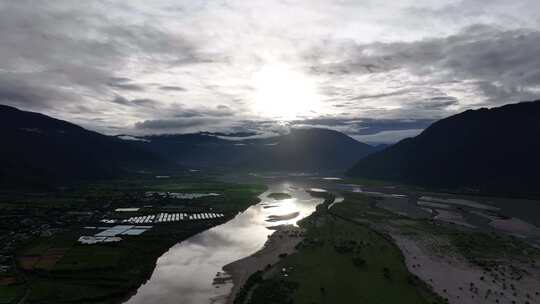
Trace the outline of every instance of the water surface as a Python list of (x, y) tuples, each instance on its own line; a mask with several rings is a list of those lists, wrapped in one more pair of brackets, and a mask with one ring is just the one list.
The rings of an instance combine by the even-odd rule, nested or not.
[[(149, 281), (140, 287), (135, 295), (125, 303), (132, 304), (154, 303), (167, 304), (191, 304), (224, 303), (232, 287), (231, 283), (217, 285), (213, 284), (216, 274), (222, 272), (222, 266), (250, 255), (262, 248), (268, 237), (274, 231), (266, 227), (285, 224), (294, 224), (314, 211), (316, 206), (321, 203), (323, 199), (311, 197), (304, 189), (297, 185), (285, 183), (277, 183), (269, 186), (268, 190), (260, 196), (261, 202), (251, 207), (228, 222), (200, 233), (174, 246), (159, 258), (154, 271)], [(299, 214), (296, 218), (281, 221), (267, 222), (269, 216), (290, 214), (295, 212)], [(278, 201), (266, 196), (274, 192), (285, 192), (290, 194), (292, 198)]]

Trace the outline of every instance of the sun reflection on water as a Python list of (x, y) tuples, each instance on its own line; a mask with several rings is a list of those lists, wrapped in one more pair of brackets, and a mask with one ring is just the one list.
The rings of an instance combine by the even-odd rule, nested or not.
[[(169, 304), (181, 302), (185, 304), (217, 303), (225, 303), (227, 295), (232, 287), (230, 283), (217, 286), (212, 284), (214, 279), (218, 273), (222, 272), (222, 267), (232, 262), (252, 254), (261, 249), (268, 237), (273, 231), (269, 227), (289, 224), (296, 225), (298, 221), (313, 212), (322, 199), (312, 197), (303, 189), (289, 183), (270, 185), (269, 190), (260, 196), (261, 202), (249, 208), (227, 223), (212, 228), (194, 236), (174, 246), (166, 253), (158, 259), (155, 270), (149, 281), (139, 288), (137, 292), (127, 303), (132, 304), (155, 303)], [(270, 215), (284, 215), (299, 212), (295, 218), (271, 222), (266, 221)], [(281, 192), (290, 194), (292, 198), (279, 201), (268, 197), (272, 192)]]

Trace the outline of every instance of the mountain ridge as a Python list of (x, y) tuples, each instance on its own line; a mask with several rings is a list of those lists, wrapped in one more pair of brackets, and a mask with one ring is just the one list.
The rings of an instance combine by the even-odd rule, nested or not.
[(355, 163), (359, 156), (367, 155), (375, 150), (372, 146), (360, 142), (340, 132), (328, 129), (316, 128), (291, 129), (290, 133), (264, 138), (255, 138), (248, 136), (244, 139), (228, 139), (224, 136), (205, 132), (186, 134), (175, 134), (155, 135), (136, 137), (140, 140), (137, 144), (161, 156), (185, 166), (219, 167), (221, 168), (286, 171), (306, 170), (315, 171), (322, 170), (343, 171)]
[(0, 152), (0, 185), (12, 185), (28, 183), (33, 184), (52, 184), (72, 180), (109, 178), (122, 175), (131, 169), (152, 167), (164, 165), (163, 161), (155, 155), (136, 146), (116, 138), (85, 129), (75, 124), (39, 113), (20, 110), (11, 106), (0, 105), (0, 135), (3, 140), (3, 147)]
[[(349, 176), (402, 182), (426, 186), (452, 188), (471, 188), (479, 191), (496, 192), (539, 192), (537, 170), (540, 170), (540, 162), (537, 157), (540, 153), (540, 100), (511, 104), (489, 109), (485, 108), (470, 110), (442, 119), (434, 123), (416, 137), (405, 139), (383, 150), (363, 158), (347, 172)], [(504, 144), (509, 139), (512, 139), (520, 145)]]

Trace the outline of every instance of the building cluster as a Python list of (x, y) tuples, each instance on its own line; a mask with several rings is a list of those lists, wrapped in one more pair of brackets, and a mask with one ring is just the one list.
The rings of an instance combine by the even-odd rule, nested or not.
[(101, 222), (107, 224), (123, 223), (136, 224), (143, 224), (162, 223), (183, 221), (200, 220), (207, 220), (220, 218), (224, 217), (224, 213), (203, 212), (199, 213), (160, 213), (151, 215), (147, 215), (133, 216), (128, 218), (122, 219), (102, 219)]
[[(84, 229), (97, 229), (104, 230), (92, 236), (82, 236), (78, 239), (79, 243), (84, 244), (110, 243), (122, 241), (121, 236), (134, 236), (139, 235), (152, 228), (150, 225), (139, 225), (142, 224), (153, 224), (168, 223), (184, 221), (209, 220), (216, 219), (225, 217), (223, 213), (207, 212), (184, 213), (180, 212), (179, 213), (159, 212), (161, 213), (115, 218), (105, 218), (100, 220), (101, 223), (110, 224), (119, 224), (111, 227), (100, 227), (88, 226)], [(118, 208), (114, 210), (118, 213), (138, 212), (141, 208)]]
[(86, 236), (81, 236), (78, 240), (79, 243), (84, 244), (91, 245), (89, 244), (105, 243), (109, 243), (118, 242), (122, 240), (122, 238), (118, 237), (106, 237)]
[(219, 218), (224, 217), (224, 214), (220, 213), (213, 213), (192, 213), (191, 214), (185, 213), (160, 213), (156, 215), (151, 215), (132, 217), (122, 221), (129, 223), (160, 223), (181, 221), (188, 220), (205, 220)]
[(123, 239), (118, 235), (129, 235), (133, 236), (135, 235), (139, 235), (152, 228), (152, 226), (146, 226), (124, 225), (117, 225), (112, 227), (105, 227), (101, 228), (97, 227), (85, 227), (88, 229), (105, 229), (98, 233), (93, 236), (82, 236), (78, 239), (79, 243), (84, 244), (109, 243), (118, 242)]
[(12, 270), (13, 262), (12, 263), (12, 258), (13, 257), (9, 256), (0, 255), (0, 274), (5, 273), (6, 273)]
[(18, 207), (2, 210), (0, 217), (0, 248), (0, 256), (9, 258), (4, 265), (4, 258), (0, 258), (0, 272), (5, 272), (13, 266), (11, 261), (16, 254), (16, 250), (37, 237), (50, 237), (67, 229), (76, 225), (93, 221), (97, 218), (101, 217), (103, 213), (100, 209), (84, 211), (74, 211), (67, 208), (69, 207), (38, 208), (22, 205)]
[(150, 191), (145, 193), (145, 196), (149, 198), (154, 197), (166, 198), (179, 199), (195, 199), (204, 197), (219, 196), (221, 195), (217, 193), (188, 193), (166, 192), (158, 192)]

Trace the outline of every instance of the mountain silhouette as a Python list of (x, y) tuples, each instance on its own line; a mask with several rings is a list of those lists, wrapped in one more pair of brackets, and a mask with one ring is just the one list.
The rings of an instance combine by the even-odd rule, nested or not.
[(229, 135), (206, 133), (175, 135), (158, 135), (142, 137), (137, 144), (161, 156), (185, 166), (274, 171), (296, 171), (300, 170), (317, 171), (344, 171), (355, 163), (359, 157), (367, 155), (375, 150), (372, 146), (360, 142), (342, 133), (328, 129), (311, 128), (307, 129), (293, 129), (287, 134), (266, 138), (251, 138), (237, 135), (233, 141)]
[(0, 184), (6, 185), (26, 183), (45, 184), (69, 180), (105, 178), (119, 176), (131, 170), (163, 165), (163, 161), (153, 154), (140, 148), (132, 143), (121, 140), (115, 137), (103, 135), (83, 128), (74, 124), (37, 113), (24, 111), (8, 106), (0, 105), (0, 133), (2, 141), (2, 149), (0, 149)]
[(540, 100), (507, 105), (500, 107), (488, 109), (469, 110), (453, 116), (437, 121), (416, 137), (405, 139), (396, 144), (362, 159), (347, 172), (348, 176), (393, 181), (435, 187), (453, 189), (466, 189), (474, 191), (511, 194), (516, 193), (540, 193)]

